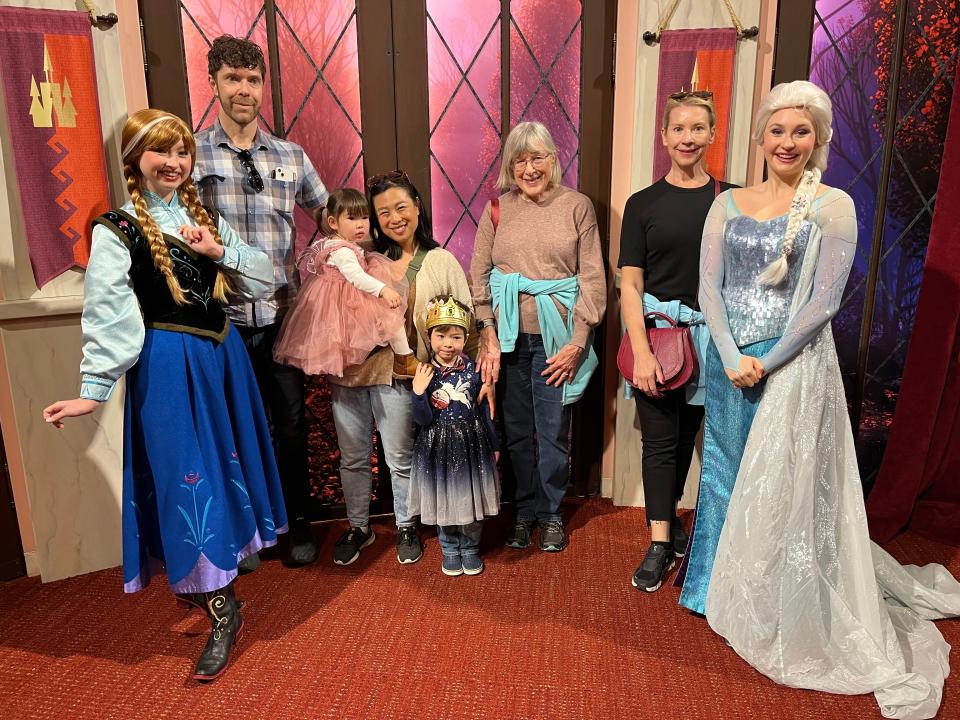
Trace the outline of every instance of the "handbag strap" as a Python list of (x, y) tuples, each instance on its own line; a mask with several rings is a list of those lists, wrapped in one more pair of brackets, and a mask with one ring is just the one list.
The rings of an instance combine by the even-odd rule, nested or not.
[(667, 322), (673, 327), (678, 327), (677, 321), (665, 314), (660, 312), (652, 311), (645, 314), (644, 317), (646, 319), (648, 318), (661, 319)]
[(419, 245), (405, 272), (405, 279), (409, 285), (412, 285), (423, 264), (426, 255), (428, 251)]

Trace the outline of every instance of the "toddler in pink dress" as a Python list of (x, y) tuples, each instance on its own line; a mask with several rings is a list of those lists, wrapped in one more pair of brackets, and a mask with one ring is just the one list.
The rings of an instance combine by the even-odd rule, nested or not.
[[(362, 363), (377, 346), (389, 345), (395, 354), (395, 376), (410, 378), (417, 364), (405, 333), (406, 286), (392, 276), (390, 260), (382, 254), (364, 251), (358, 244), (367, 237), (369, 229), (369, 209), (365, 196), (355, 189), (343, 188), (333, 192), (327, 202), (328, 224), (335, 234), (307, 248), (298, 259), (298, 265), (306, 275), (295, 304), (284, 320), (274, 348), (274, 358), (277, 362), (297, 367), (311, 375), (326, 374), (341, 377), (345, 368)], [(397, 375), (397, 369), (406, 370)]]

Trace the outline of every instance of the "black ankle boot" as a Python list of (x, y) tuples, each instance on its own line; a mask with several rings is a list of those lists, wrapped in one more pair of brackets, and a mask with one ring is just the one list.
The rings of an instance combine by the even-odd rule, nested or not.
[[(174, 595), (177, 606), (189, 612), (195, 610), (206, 612), (207, 608), (206, 601), (206, 593), (183, 593)], [(242, 609), (244, 605), (244, 600), (236, 599), (236, 605), (237, 609)]]
[(219, 590), (202, 594), (205, 604), (204, 608), (211, 623), (211, 633), (206, 645), (198, 661), (192, 677), (197, 680), (204, 681), (214, 680), (226, 670), (232, 650), (238, 639), (243, 626), (243, 622), (231, 584)]

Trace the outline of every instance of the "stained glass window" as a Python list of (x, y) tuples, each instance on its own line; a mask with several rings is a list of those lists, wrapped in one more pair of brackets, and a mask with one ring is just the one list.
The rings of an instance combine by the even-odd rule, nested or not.
[[(362, 142), (355, 0), (328, 0), (320, 4), (307, 0), (279, 0), (275, 4), (279, 66), (283, 104), (282, 123), (274, 119), (269, 71), (266, 78), (261, 117), (264, 128), (274, 134), (292, 140), (304, 148), (328, 188), (351, 186), (359, 189), (363, 187)], [(207, 127), (214, 121), (218, 108), (209, 86), (206, 56), (213, 39), (224, 33), (248, 39), (258, 44), (269, 59), (265, 3), (252, 0), (181, 0), (181, 9), (192, 120), (195, 131)], [(297, 211), (298, 241), (302, 247), (315, 234), (315, 223), (305, 213)]]
[[(265, 8), (263, 1), (245, 0), (181, 0), (180, 5), (192, 122), (194, 132), (209, 126), (215, 119), (218, 109), (208, 81), (207, 53), (213, 40), (220, 35), (227, 34), (247, 39), (258, 44), (266, 52), (267, 45), (266, 34)], [(261, 111), (261, 119), (267, 129), (273, 132), (273, 118), (269, 80), (269, 75), (266, 80)]]
[(580, 77), (582, 50), (582, 10), (580, 0), (512, 0), (511, 5), (510, 89), (511, 123), (535, 119), (546, 124), (557, 146), (564, 184), (577, 189), (579, 183)]
[(501, 113), (500, 0), (479, 0), (469, 3), (452, 3), (447, 0), (427, 0), (427, 33), (432, 207), (435, 235), (440, 243), (456, 255), (464, 267), (468, 267), (478, 221), (485, 203), (497, 194), (495, 183), (499, 167)]
[[(465, 4), (444, 0), (427, 0), (427, 28), (432, 208), (437, 241), (456, 255), (465, 268), (469, 266), (478, 220), (487, 201), (500, 193), (495, 186), (500, 164), (503, 82), (509, 82), (508, 127), (524, 120), (539, 120), (547, 126), (556, 142), (565, 185), (576, 188), (579, 181), (580, 84), (582, 12), (580, 0), (513, 0), (509, 3), (510, 48), (501, 48), (503, 3), (498, 0), (477, 0)], [(501, 71), (504, 51), (509, 53), (509, 80), (503, 79)]]

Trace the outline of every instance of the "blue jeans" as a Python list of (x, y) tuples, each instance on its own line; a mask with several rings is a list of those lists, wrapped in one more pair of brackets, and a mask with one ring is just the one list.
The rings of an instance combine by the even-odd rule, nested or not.
[(438, 537), (443, 556), (461, 557), (479, 554), (479, 545), (484, 521), (476, 521), (466, 525), (438, 526)]
[(561, 506), (568, 479), (568, 440), (570, 424), (569, 408), (564, 406), (562, 386), (548, 386), (541, 373), (546, 367), (546, 354), (541, 335), (520, 333), (514, 351), (502, 354), (498, 404), (503, 414), (506, 446), (516, 479), (516, 516), (518, 520), (562, 520)]
[(372, 420), (375, 420), (382, 441), (385, 459), (390, 470), (396, 522), (399, 527), (415, 525), (407, 506), (414, 435), (411, 395), (410, 388), (394, 380), (392, 385), (379, 385), (363, 387), (347, 387), (331, 384), (333, 416), (337, 432), (340, 452), (340, 471), (349, 523), (353, 527), (368, 526), (372, 483), (372, 474), (370, 460), (372, 449)]

